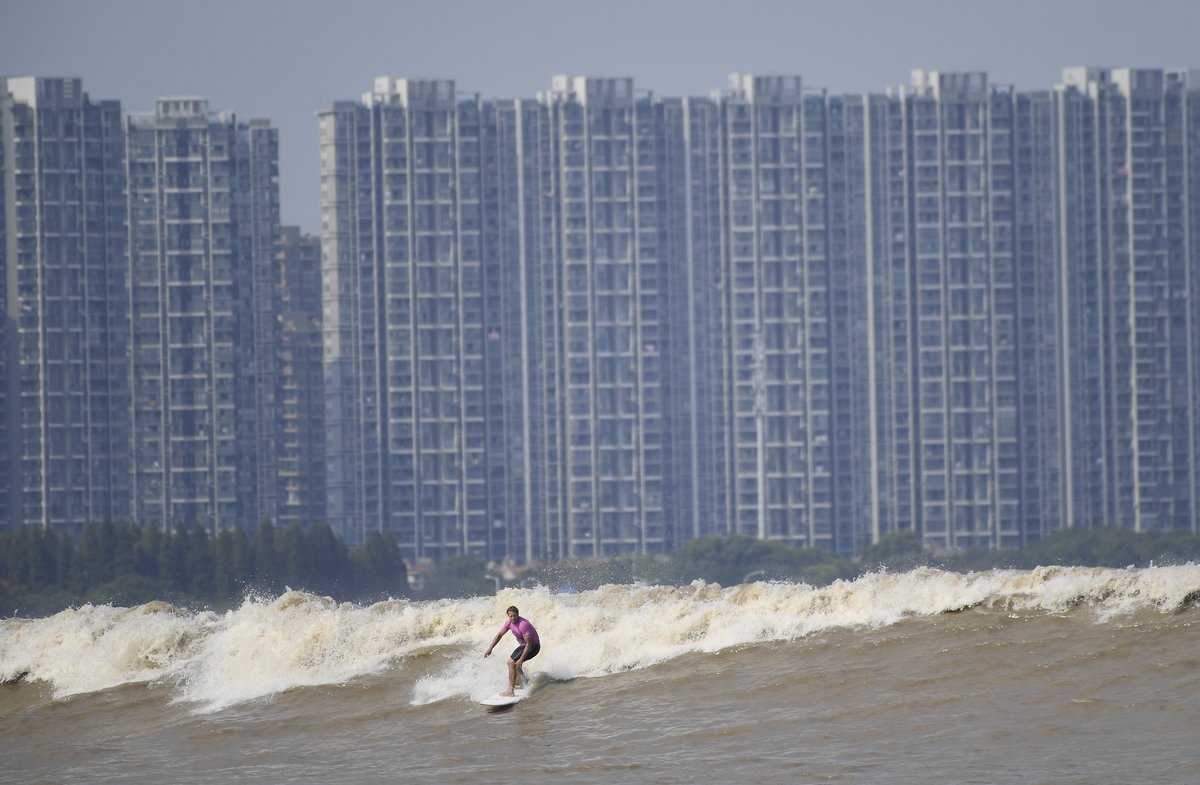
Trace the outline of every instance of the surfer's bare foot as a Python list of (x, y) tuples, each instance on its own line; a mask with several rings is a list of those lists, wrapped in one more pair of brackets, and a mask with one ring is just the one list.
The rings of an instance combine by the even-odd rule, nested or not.
[(507, 690), (498, 694), (501, 696), (504, 697), (512, 697), (514, 694), (512, 690)]

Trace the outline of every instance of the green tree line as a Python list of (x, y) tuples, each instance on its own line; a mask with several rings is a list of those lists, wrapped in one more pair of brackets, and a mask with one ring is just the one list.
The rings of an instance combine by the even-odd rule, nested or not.
[(904, 571), (924, 566), (960, 572), (980, 571), (997, 568), (1030, 569), (1041, 565), (1109, 567), (1144, 566), (1151, 564), (1177, 564), (1200, 561), (1200, 537), (1178, 532), (1144, 534), (1116, 528), (1063, 530), (1018, 550), (973, 549), (943, 555), (923, 549), (916, 533), (903, 532), (887, 536), (867, 548), (861, 560), (854, 561), (816, 549), (803, 549), (744, 536), (699, 538), (685, 543), (664, 560), (637, 554), (601, 560), (549, 562), (524, 574), (519, 582), (523, 585), (542, 584), (556, 590), (584, 590), (611, 583), (685, 584), (697, 579), (728, 586), (755, 580), (801, 582), (818, 586), (882, 570)]
[(214, 537), (201, 527), (182, 527), (170, 530), (121, 522), (85, 525), (78, 539), (35, 526), (0, 533), (0, 615), (40, 615), (85, 602), (130, 606), (154, 600), (222, 606), (236, 604), (250, 591), (273, 596), (287, 588), (302, 589), (347, 601), (401, 595), (407, 591), (407, 571), (394, 540), (373, 531), (362, 546), (351, 551), (327, 524), (279, 529), (265, 522), (251, 534), (241, 527), (223, 530)]
[[(168, 531), (125, 524), (88, 525), (78, 540), (39, 528), (0, 534), (0, 615), (41, 615), (86, 602), (131, 606), (153, 600), (221, 607), (236, 604), (251, 590), (271, 597), (289, 587), (346, 600), (363, 601), (409, 594), (406, 568), (393, 539), (373, 532), (361, 548), (349, 550), (327, 525), (276, 529), (266, 523), (250, 535), (239, 527), (211, 537), (201, 528)], [(605, 584), (683, 585), (697, 579), (728, 586), (755, 580), (801, 582), (819, 586), (881, 570), (900, 571), (926, 566), (963, 572), (1002, 568), (1027, 569), (1049, 565), (1117, 567), (1200, 562), (1200, 537), (1184, 533), (1141, 534), (1122, 529), (1067, 529), (1018, 550), (970, 550), (943, 555), (922, 549), (916, 533), (895, 533), (868, 547), (860, 560), (743, 536), (702, 538), (689, 541), (664, 558), (641, 554), (590, 560), (548, 560), (509, 580), (478, 556), (462, 556), (438, 562), (425, 576), (420, 598), (484, 596), (504, 586), (545, 586), (553, 590), (589, 590)]]

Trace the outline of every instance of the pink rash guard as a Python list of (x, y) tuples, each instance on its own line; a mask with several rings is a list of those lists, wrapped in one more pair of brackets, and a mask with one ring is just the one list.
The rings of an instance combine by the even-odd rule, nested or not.
[(503, 628), (512, 632), (520, 645), (533, 644), (540, 645), (540, 640), (537, 631), (529, 621), (519, 616), (515, 624), (510, 620), (505, 622)]

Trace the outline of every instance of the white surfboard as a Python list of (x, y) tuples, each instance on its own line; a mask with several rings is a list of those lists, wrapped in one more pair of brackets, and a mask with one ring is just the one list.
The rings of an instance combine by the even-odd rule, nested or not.
[(524, 686), (515, 690), (513, 695), (508, 696), (498, 693), (481, 701), (480, 705), (495, 707), (509, 706), (515, 704), (528, 697), (532, 691), (528, 686)]

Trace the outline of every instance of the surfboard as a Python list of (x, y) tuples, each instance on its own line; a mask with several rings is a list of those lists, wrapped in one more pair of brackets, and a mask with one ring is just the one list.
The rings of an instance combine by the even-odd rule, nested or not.
[(532, 690), (527, 686), (516, 689), (513, 695), (509, 696), (502, 695), (498, 693), (481, 701), (480, 705), (495, 707), (509, 706), (517, 703), (526, 698), (531, 694)]

